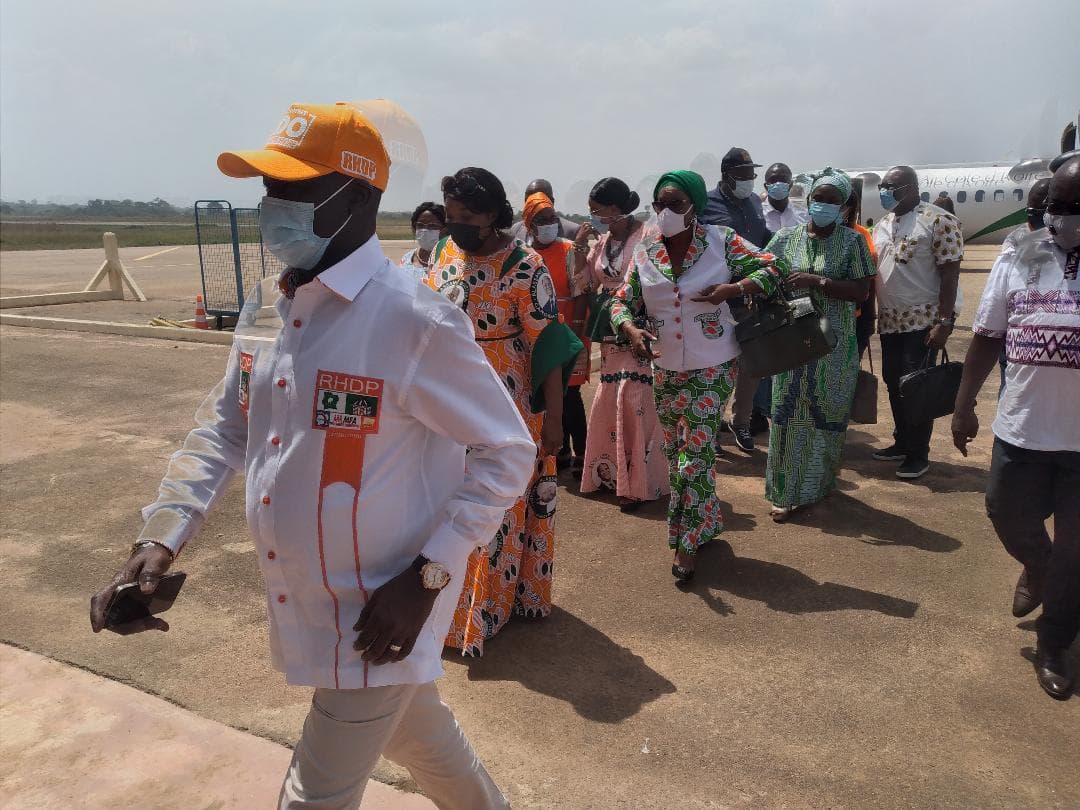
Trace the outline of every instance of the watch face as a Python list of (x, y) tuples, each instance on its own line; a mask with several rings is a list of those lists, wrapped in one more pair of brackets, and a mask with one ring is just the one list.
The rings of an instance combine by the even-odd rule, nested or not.
[(425, 588), (435, 590), (442, 589), (450, 581), (450, 574), (441, 564), (428, 562), (421, 570), (422, 579), (422, 583)]

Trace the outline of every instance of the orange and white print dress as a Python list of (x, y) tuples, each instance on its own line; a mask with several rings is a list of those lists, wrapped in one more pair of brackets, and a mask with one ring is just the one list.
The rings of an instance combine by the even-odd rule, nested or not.
[[(541, 258), (518, 242), (490, 256), (468, 256), (449, 238), (439, 246), (427, 282), (463, 309), (472, 321), (478, 343), (514, 401), (539, 448), (544, 413), (533, 413), (534, 393), (542, 380), (533, 380), (534, 350), (544, 330), (559, 319), (554, 285)], [(487, 550), (481, 549), (471, 555), (461, 596), (445, 644), (462, 650), (463, 655), (482, 656), (484, 641), (497, 633), (515, 613), (532, 617), (547, 616), (551, 609), (557, 479), (555, 456), (539, 457), (528, 489), (508, 512)]]

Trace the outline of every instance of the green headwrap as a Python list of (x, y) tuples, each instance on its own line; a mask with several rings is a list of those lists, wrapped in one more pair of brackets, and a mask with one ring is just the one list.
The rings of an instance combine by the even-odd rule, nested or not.
[(830, 167), (826, 167), (820, 172), (813, 175), (813, 180), (810, 191), (811, 195), (818, 187), (826, 185), (831, 185), (837, 188), (840, 192), (843, 201), (846, 202), (850, 196), (852, 189), (852, 182), (849, 176), (840, 170), (836, 170)]
[(662, 188), (669, 185), (674, 186), (685, 192), (692, 202), (696, 214), (700, 215), (706, 207), (707, 197), (706, 185), (700, 174), (690, 170), (677, 170), (665, 173), (659, 179), (654, 189), (653, 198), (655, 199)]

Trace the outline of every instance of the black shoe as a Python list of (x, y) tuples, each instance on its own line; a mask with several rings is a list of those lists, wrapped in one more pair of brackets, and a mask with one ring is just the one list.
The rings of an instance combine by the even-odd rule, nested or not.
[(770, 422), (766, 415), (757, 410), (752, 413), (749, 425), (749, 430), (752, 435), (758, 435), (764, 433), (768, 433), (770, 429)]
[(921, 478), (929, 469), (929, 463), (927, 460), (914, 458), (907, 458), (900, 466), (896, 472), (896, 476), (901, 479), (910, 480)]
[(1025, 568), (1018, 579), (1014, 593), (1012, 608), (1012, 616), (1019, 618), (1026, 616), (1036, 609), (1042, 603), (1042, 583), (1029, 575), (1029, 571)]
[(905, 450), (895, 443), (887, 448), (885, 448), (874, 452), (872, 457), (877, 460), (888, 461), (904, 461), (907, 456)]
[(572, 461), (572, 457), (569, 450), (563, 450), (558, 453), (556, 457), (556, 465), (558, 472), (570, 468)]
[(1048, 649), (1040, 643), (1036, 651), (1034, 664), (1038, 681), (1041, 687), (1052, 697), (1059, 700), (1064, 700), (1068, 698), (1071, 692), (1073, 684), (1066, 660), (1066, 649)]
[(730, 423), (729, 428), (738, 447), (745, 452), (750, 453), (754, 451), (754, 438), (748, 426), (741, 426)]

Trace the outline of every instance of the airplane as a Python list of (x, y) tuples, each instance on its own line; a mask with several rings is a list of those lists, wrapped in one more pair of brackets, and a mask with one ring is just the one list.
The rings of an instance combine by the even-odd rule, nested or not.
[[(1012, 165), (1000, 163), (946, 164), (913, 166), (919, 179), (920, 195), (923, 202), (932, 203), (943, 190), (954, 202), (956, 216), (960, 220), (965, 244), (1001, 244), (1012, 230), (1026, 222), (1027, 197), (1034, 182), (1041, 178), (1050, 176), (1049, 165), (1054, 158), (1031, 158)], [(862, 178), (863, 184), (861, 221), (866, 225), (869, 219), (876, 223), (886, 213), (879, 203), (878, 186), (888, 168), (846, 169), (852, 177)], [(1075, 151), (1077, 126), (1070, 122), (1066, 127), (1061, 139), (1062, 153)], [(800, 175), (795, 181), (807, 188), (808, 176)]]

